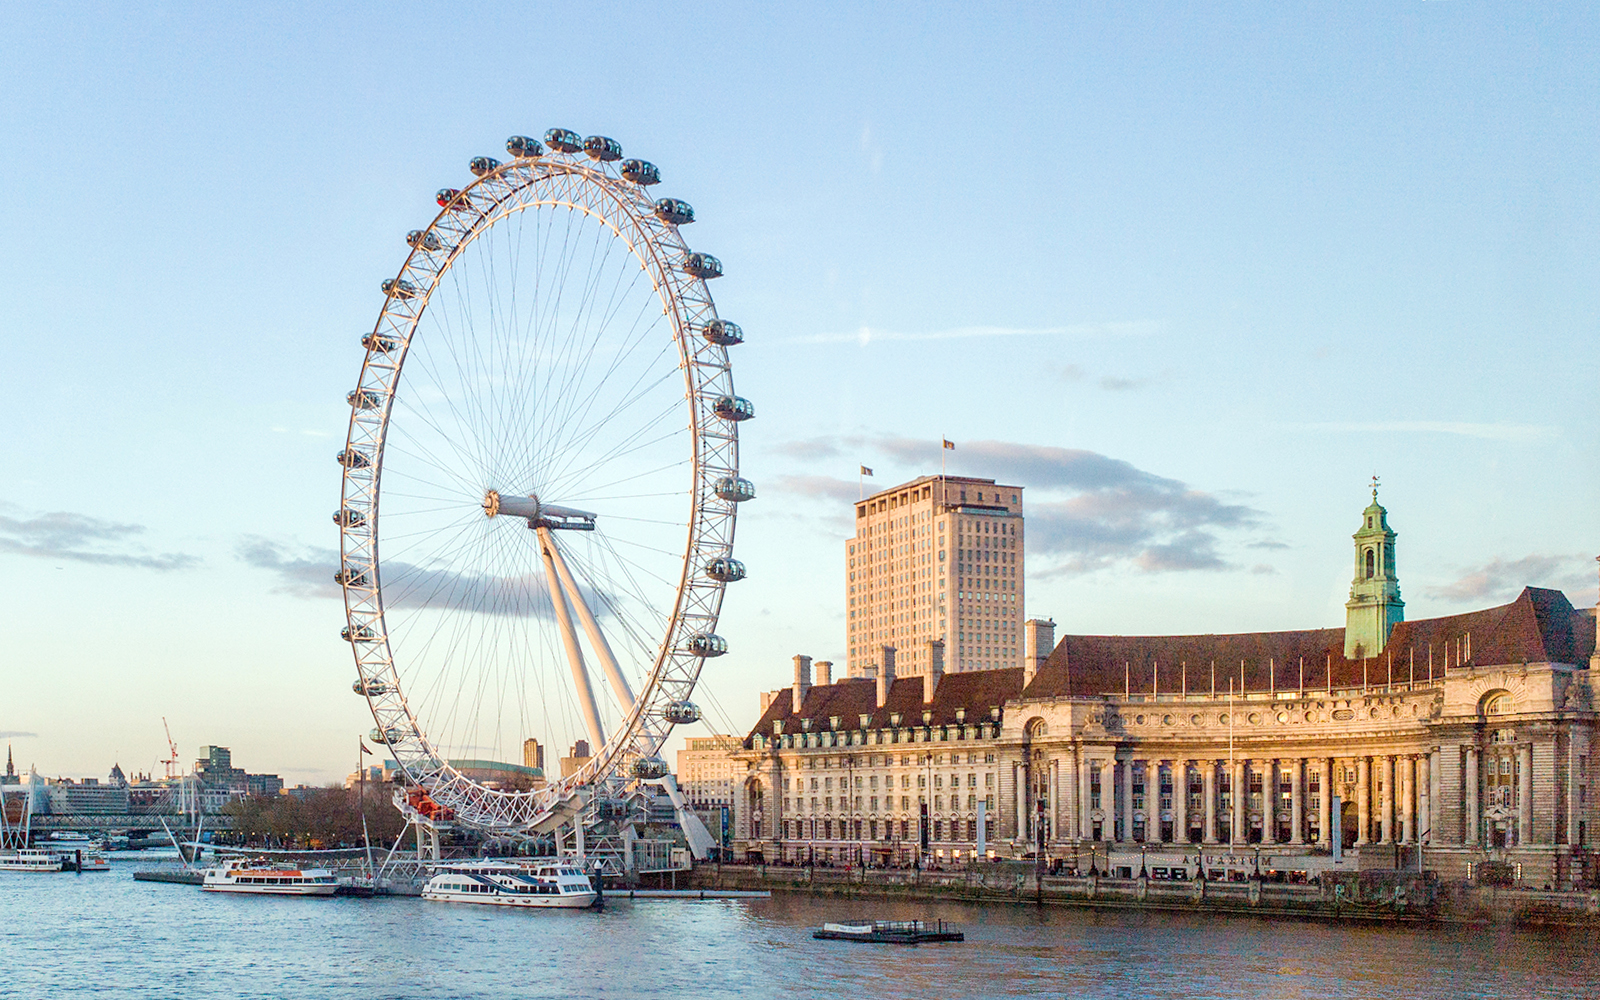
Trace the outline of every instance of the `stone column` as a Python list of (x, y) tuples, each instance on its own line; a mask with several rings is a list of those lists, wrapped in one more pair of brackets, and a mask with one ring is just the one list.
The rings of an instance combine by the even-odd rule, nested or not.
[(1466, 751), (1466, 772), (1463, 780), (1466, 809), (1465, 825), (1466, 829), (1465, 844), (1474, 846), (1479, 843), (1479, 778), (1478, 751), (1476, 747), (1468, 747)]
[(1120, 812), (1121, 816), (1121, 824), (1119, 841), (1128, 842), (1133, 841), (1133, 785), (1134, 761), (1130, 758), (1122, 762), (1122, 780), (1121, 784), (1122, 800)]
[(1395, 760), (1394, 755), (1386, 754), (1378, 758), (1378, 780), (1382, 787), (1378, 795), (1378, 831), (1381, 836), (1379, 843), (1395, 843)]
[(1428, 764), (1428, 817), (1425, 830), (1426, 838), (1430, 844), (1449, 842), (1450, 838), (1441, 836), (1444, 832), (1440, 825), (1444, 805), (1442, 755), (1442, 750), (1436, 747), (1430, 752)]
[(1182, 844), (1188, 843), (1188, 827), (1187, 806), (1189, 761), (1176, 759), (1173, 763), (1173, 838), (1175, 843)]
[(1029, 765), (1024, 761), (1014, 766), (1014, 776), (1013, 785), (1015, 797), (1014, 808), (1017, 840), (1027, 842), (1029, 838), (1029, 814), (1028, 799), (1030, 795), (1029, 788)]
[(1517, 842), (1519, 846), (1533, 843), (1533, 801), (1532, 778), (1532, 755), (1531, 746), (1525, 745), (1517, 749), (1518, 773), (1518, 807)]
[(1415, 757), (1408, 754), (1400, 757), (1398, 761), (1400, 772), (1398, 779), (1400, 798), (1400, 841), (1406, 844), (1414, 843), (1416, 835), (1415, 818), (1416, 814), (1415, 783)]
[(1059, 786), (1059, 759), (1053, 758), (1048, 761), (1048, 819), (1046, 835), (1047, 841), (1053, 841), (1058, 838), (1061, 820), (1059, 810), (1060, 805)]
[(1369, 843), (1370, 823), (1370, 799), (1371, 773), (1370, 758), (1363, 756), (1358, 759), (1357, 803), (1358, 807), (1358, 835), (1354, 845), (1359, 846)]
[(1238, 759), (1233, 766), (1233, 772), (1230, 777), (1231, 803), (1231, 819), (1230, 844), (1243, 844), (1246, 840), (1248, 805), (1248, 783), (1246, 779), (1247, 762)]
[(1304, 806), (1303, 793), (1305, 760), (1297, 758), (1291, 761), (1291, 811), (1292, 815), (1290, 844), (1299, 845), (1304, 843)]
[(1333, 768), (1329, 758), (1320, 758), (1317, 764), (1319, 775), (1319, 843), (1324, 847), (1330, 847), (1332, 843), (1332, 828), (1334, 821), (1332, 814), (1333, 786)]
[(1280, 761), (1276, 758), (1266, 761), (1262, 769), (1263, 785), (1262, 820), (1262, 845), (1268, 845), (1277, 843), (1276, 812), (1278, 801), (1278, 789), (1280, 781)]
[(1078, 817), (1080, 838), (1086, 840), (1092, 838), (1091, 797), (1091, 761), (1080, 749), (1078, 778), (1079, 806)]
[(1566, 778), (1566, 844), (1579, 846), (1579, 822), (1587, 803), (1580, 804), (1578, 793), (1579, 757), (1587, 755), (1587, 747), (1581, 744), (1575, 727), (1569, 727)]
[(1430, 755), (1426, 753), (1418, 755), (1416, 762), (1416, 787), (1417, 793), (1415, 842), (1420, 845), (1426, 842), (1431, 842), (1432, 820), (1432, 788), (1433, 772)]
[(1203, 796), (1204, 798), (1202, 844), (1217, 844), (1217, 762), (1213, 759), (1198, 761), (1202, 771)]

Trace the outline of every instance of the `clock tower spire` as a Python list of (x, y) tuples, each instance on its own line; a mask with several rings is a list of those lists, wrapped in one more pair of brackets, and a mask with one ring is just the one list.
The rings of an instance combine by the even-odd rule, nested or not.
[(1353, 537), (1355, 545), (1355, 572), (1347, 605), (1347, 623), (1345, 631), (1345, 656), (1352, 659), (1377, 656), (1383, 649), (1394, 626), (1404, 620), (1404, 603), (1401, 598), (1396, 569), (1395, 544), (1396, 534), (1387, 523), (1387, 511), (1378, 502), (1378, 476), (1372, 478), (1372, 502), (1362, 513), (1362, 525)]

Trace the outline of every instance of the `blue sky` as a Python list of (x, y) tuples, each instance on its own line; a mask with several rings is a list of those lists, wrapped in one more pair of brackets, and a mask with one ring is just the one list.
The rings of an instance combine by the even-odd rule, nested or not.
[(431, 219), (435, 189), (467, 181), (466, 160), (555, 125), (611, 136), (663, 168), (662, 192), (695, 204), (695, 240), (728, 266), (715, 288), (720, 311), (746, 328), (735, 378), (760, 415), (745, 427), (744, 469), (762, 494), (741, 512), (739, 552), (752, 576), (731, 591), (721, 629), (735, 651), (707, 668), (704, 691), (714, 719), (747, 726), (758, 690), (786, 682), (793, 653), (843, 659), (842, 541), (861, 463), (881, 487), (937, 468), (939, 438), (956, 440), (950, 472), (1004, 477), (1030, 487), (1029, 611), (1074, 632), (1211, 632), (1341, 625), (1351, 542), (1369, 475), (1382, 475), (1411, 618), (1509, 600), (1524, 583), (1560, 586), (1580, 605), (1595, 602), (1600, 197), (1600, 53), (1592, 8), (1445, 2), (1392, 4), (891, 6), (631, 5), (275, 7), (253, 13), (184, 5), (12, 7), (0, 43), (0, 223), (0, 428), (0, 729), (22, 760), (55, 775), (146, 767), (164, 752), (163, 714), (183, 747), (230, 743), (242, 765), (313, 783), (344, 773), (370, 720), (354, 695), (339, 603), (298, 586), (336, 544), (337, 450), (381, 279), (400, 266), (403, 233)]

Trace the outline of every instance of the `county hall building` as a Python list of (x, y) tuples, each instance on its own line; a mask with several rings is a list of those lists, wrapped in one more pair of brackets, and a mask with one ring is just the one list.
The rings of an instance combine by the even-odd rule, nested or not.
[[(1590, 860), (1597, 814), (1590, 788), (1595, 738), (1595, 608), (1575, 609), (1561, 591), (1528, 587), (1509, 605), (1407, 622), (1396, 569), (1395, 535), (1375, 492), (1354, 536), (1354, 572), (1344, 627), (1225, 635), (1054, 637), (1051, 621), (1021, 619), (1021, 490), (974, 479), (953, 487), (924, 479), (862, 501), (857, 516), (870, 530), (849, 543), (852, 607), (868, 616), (849, 630), (849, 676), (833, 681), (830, 665), (796, 656), (793, 687), (764, 695), (763, 715), (735, 753), (743, 774), (736, 806), (736, 852), (773, 863), (942, 864), (984, 856), (1045, 858), (1054, 865), (1127, 874), (1144, 864), (1176, 877), (1241, 875), (1250, 863), (1305, 876), (1332, 867), (1335, 843), (1347, 868), (1424, 867), (1456, 879), (1489, 861), (1528, 884), (1562, 886), (1599, 874)], [(973, 576), (952, 567), (1006, 566), (1006, 576)], [(903, 491), (906, 501), (860, 512)], [(1016, 588), (972, 587), (977, 579)], [(978, 596), (1013, 594), (1017, 602)]]

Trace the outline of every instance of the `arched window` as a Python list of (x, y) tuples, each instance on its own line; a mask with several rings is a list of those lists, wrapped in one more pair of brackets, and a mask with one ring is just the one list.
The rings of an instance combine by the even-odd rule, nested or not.
[(1482, 712), (1486, 716), (1506, 714), (1511, 710), (1511, 698), (1509, 694), (1503, 692), (1490, 695), (1483, 702)]
[(1374, 577), (1375, 573), (1375, 554), (1374, 550), (1369, 548), (1366, 552), (1365, 573), (1366, 578), (1370, 579)]

